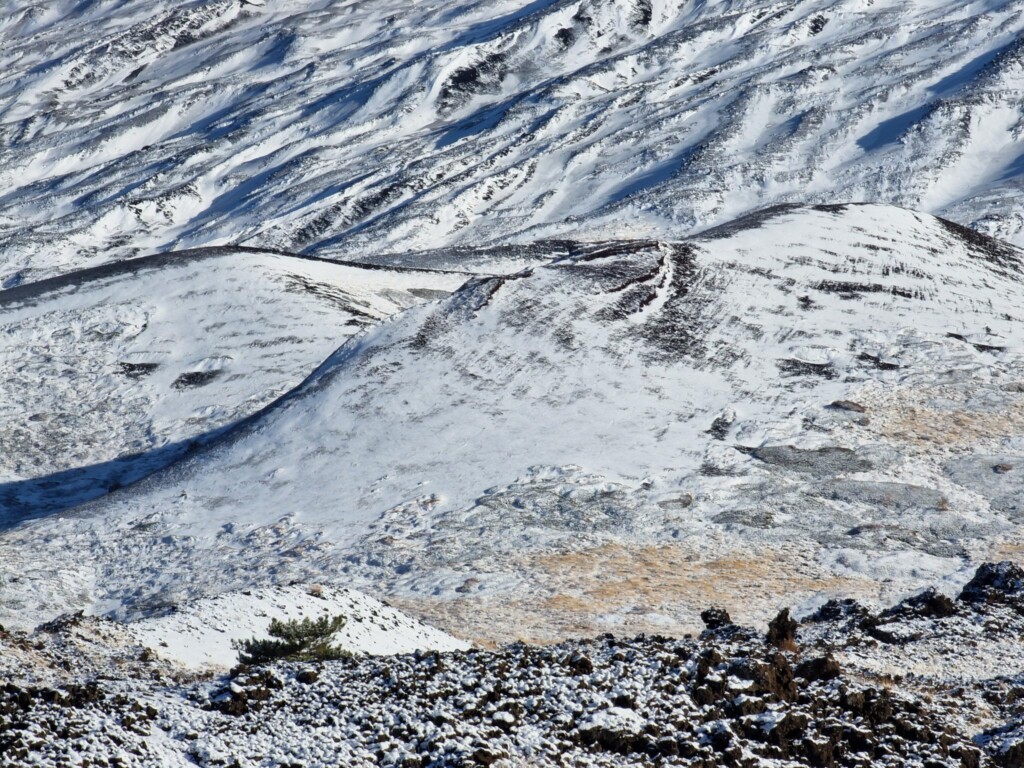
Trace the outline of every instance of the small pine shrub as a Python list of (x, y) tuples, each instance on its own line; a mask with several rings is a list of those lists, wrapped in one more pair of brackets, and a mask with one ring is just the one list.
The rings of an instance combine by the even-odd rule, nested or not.
[(331, 642), (333, 635), (345, 625), (345, 616), (324, 616), (314, 619), (307, 618), (284, 621), (273, 619), (268, 630), (272, 638), (266, 639), (251, 638), (247, 640), (233, 641), (232, 647), (237, 650), (240, 663), (250, 665), (264, 664), (276, 661), (324, 661), (351, 657), (350, 653)]

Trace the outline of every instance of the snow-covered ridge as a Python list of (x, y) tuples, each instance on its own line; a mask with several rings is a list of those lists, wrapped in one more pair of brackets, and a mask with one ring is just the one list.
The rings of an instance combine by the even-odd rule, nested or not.
[(466, 275), (332, 263), (236, 248), (215, 248), (126, 260), (0, 291), (0, 484), (0, 526), (96, 497), (170, 463), (227, 427), (253, 414), (298, 384), (348, 337), (409, 306), (449, 294), (466, 279)]
[(11, 0), (0, 24), (0, 281), (10, 283), (141, 253), (214, 244), (241, 243), (344, 256), (547, 237), (679, 237), (771, 203), (867, 201), (892, 203), (943, 215), (991, 234), (1020, 241), (1022, 10), (1013, 0), (906, 2), (902, 0), (709, 0), (510, 0), (410, 3), (405, 0), (303, 0), (257, 4), (230, 0), (131, 0), (114, 4)]
[[(3, 534), (14, 560), (0, 592), (5, 613), (38, 616), (78, 607), (128, 616), (230, 589), (295, 580), (365, 585), (472, 637), (553, 636), (607, 626), (690, 627), (709, 584), (736, 603), (750, 591), (810, 605), (836, 593), (884, 600), (941, 578), (956, 583), (978, 558), (1017, 546), (1024, 420), (1020, 312), (1024, 299), (1021, 251), (938, 219), (884, 206), (780, 208), (686, 242), (624, 241), (572, 245), (568, 256), (509, 276), (474, 279), (447, 300), (410, 310), (344, 345), (305, 384), (254, 422), (155, 477), (66, 516), (41, 520)], [(67, 565), (42, 568), (43, 558)]]
[(141, 645), (151, 648), (159, 658), (179, 663), (191, 669), (219, 668), (226, 669), (237, 663), (237, 651), (231, 641), (265, 637), (271, 620), (315, 619), (323, 615), (344, 616), (347, 621), (331, 642), (352, 653), (383, 655), (433, 650), (444, 651), (467, 649), (468, 644), (445, 633), (416, 621), (397, 610), (373, 598), (348, 589), (317, 585), (262, 588), (231, 593), (176, 606), (172, 613), (127, 624), (126, 629)]

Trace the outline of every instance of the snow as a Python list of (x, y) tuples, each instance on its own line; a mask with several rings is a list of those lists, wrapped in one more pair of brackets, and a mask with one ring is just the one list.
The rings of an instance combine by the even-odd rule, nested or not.
[(583, 731), (602, 729), (633, 735), (642, 733), (646, 724), (644, 720), (632, 710), (616, 707), (611, 707), (606, 710), (595, 713), (580, 724), (579, 729)]
[[(0, 765), (545, 765), (702, 760), (857, 762), (858, 743), (895, 764), (978, 764), (979, 748), (1005, 762), (1021, 757), (1019, 571), (1003, 562), (988, 594), (951, 600), (981, 561), (1019, 560), (1024, 549), (1024, 251), (1024, 107), (1024, 9), (1009, 0), (803, 0), (799, 4), (758, 0), (452, 0), (445, 3), (229, 0), (10, 1), (0, 16), (0, 625)], [(238, 670), (233, 642), (266, 635), (271, 620), (344, 615), (338, 642), (355, 656), (335, 663)], [(795, 654), (732, 624), (689, 639), (709, 604), (759, 626), (784, 606), (803, 618)], [(846, 678), (815, 680), (811, 647), (835, 654)], [(563, 642), (605, 631), (649, 637)]]
[[(713, 579), (729, 607), (742, 610), (753, 593), (800, 606), (837, 593), (884, 601), (938, 580), (955, 580), (994, 547), (1013, 546), (1019, 528), (1006, 503), (1018, 476), (996, 474), (984, 463), (950, 466), (950, 455), (977, 451), (1015, 462), (1012, 447), (1023, 425), (1019, 402), (1021, 273), (1020, 252), (926, 216), (884, 206), (776, 209), (681, 244), (645, 241), (567, 245), (568, 255), (505, 277), (476, 278), (445, 301), (411, 309), (343, 345), (304, 384), (217, 442), (144, 481), (65, 515), (42, 518), (2, 534), (11, 557), (0, 585), (0, 622), (35, 621), (72, 608), (130, 618), (218, 592), (300, 580), (355, 586), (389, 598), (468, 638), (550, 637), (612, 626), (684, 631), (707, 599), (701, 587)], [(829, 407), (841, 399), (864, 404), (863, 416)]]
[(469, 645), (438, 630), (420, 623), (379, 601), (351, 590), (317, 585), (262, 588), (221, 595), (176, 606), (174, 611), (164, 616), (148, 618), (126, 625), (127, 631), (141, 644), (153, 650), (159, 658), (180, 663), (189, 669), (229, 668), (237, 663), (237, 652), (231, 642), (269, 636), (266, 631), (272, 620), (298, 620), (326, 615), (346, 617), (345, 625), (334, 637), (334, 643), (353, 653), (381, 655), (407, 653), (417, 650), (465, 650)]
[[(375, 269), (303, 259), (279, 254), (224, 248), (137, 259), (0, 292), (0, 362), (5, 374), (0, 381), (0, 525), (87, 500), (169, 464), (226, 427), (254, 414), (301, 382), (342, 342), (377, 321), (428, 298), (445, 295), (466, 280), (466, 275), (398, 269)], [(67, 472), (58, 491), (48, 490), (48, 477)]]
[(45, 4), (16, 0), (0, 23), (0, 161), (0, 282), (35, 279), (134, 255), (218, 244), (244, 244), (345, 258), (556, 237), (596, 239), (632, 236), (675, 240), (767, 205), (788, 202), (882, 201), (941, 215), (1021, 243), (1024, 220), (1017, 209), (1021, 180), (1021, 36), (1024, 14), (1007, 0), (914, 3), (819, 0), (769, 7), (759, 0), (645, 4), (635, 0), (415, 4), (394, 0), (360, 3), (325, 0), (262, 4), (223, 0)]

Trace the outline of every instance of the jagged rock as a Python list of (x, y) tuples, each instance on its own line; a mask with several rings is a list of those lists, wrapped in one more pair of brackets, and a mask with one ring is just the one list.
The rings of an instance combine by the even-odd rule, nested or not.
[(701, 612), (700, 616), (702, 621), (708, 630), (716, 630), (732, 624), (729, 613), (723, 608), (719, 607), (714, 607)]
[(830, 739), (821, 739), (807, 738), (801, 743), (803, 755), (809, 765), (822, 767), (835, 765), (834, 755), (835, 743)]
[(972, 747), (960, 745), (955, 745), (950, 751), (950, 755), (955, 758), (959, 756), (961, 768), (980, 768), (981, 764), (981, 751)]
[(783, 748), (783, 754), (789, 754), (788, 745), (791, 740), (802, 738), (810, 722), (808, 715), (798, 712), (788, 712), (780, 719), (774, 722), (769, 726), (765, 735), (766, 741), (773, 746)]
[(782, 653), (772, 652), (766, 655), (762, 661), (750, 659), (742, 661), (731, 668), (731, 672), (741, 679), (750, 680), (750, 691), (757, 693), (762, 693), (781, 700), (791, 700), (796, 696), (797, 688), (793, 669), (788, 660)]
[(952, 599), (931, 587), (922, 592), (907, 599), (892, 608), (883, 611), (880, 617), (882, 621), (894, 617), (916, 616), (924, 618), (935, 617), (941, 618), (951, 616), (956, 613), (957, 607)]
[(871, 688), (861, 689), (854, 689), (848, 688), (842, 691), (842, 704), (845, 708), (875, 725), (886, 722), (893, 716), (893, 710), (892, 696), (888, 691)]
[(483, 747), (476, 749), (471, 756), (474, 763), (480, 766), (489, 766), (507, 757), (502, 751)]
[(835, 622), (845, 619), (859, 621), (871, 615), (868, 609), (855, 600), (849, 599), (839, 600), (833, 599), (828, 601), (804, 620), (809, 623)]
[(579, 730), (583, 743), (597, 745), (604, 749), (626, 755), (647, 746), (645, 732), (646, 722), (632, 710), (614, 707), (607, 710), (595, 713), (588, 719), (579, 725)]
[(1005, 743), (992, 756), (993, 763), (1002, 768), (1024, 768), (1024, 739), (1021, 740)]
[(576, 673), (582, 675), (593, 673), (593, 664), (590, 658), (581, 653), (575, 653), (567, 660), (567, 666)]
[[(520, 644), (493, 653), (449, 654), (441, 666), (432, 653), (376, 660), (369, 658), (345, 665), (329, 663), (316, 667), (328, 684), (310, 688), (296, 677), (283, 679), (271, 670), (250, 671), (235, 678), (231, 701), (220, 710), (238, 716), (241, 730), (233, 730), (234, 718), (184, 740), (202, 753), (232, 765), (233, 749), (253, 732), (264, 740), (298, 727), (304, 744), (334, 744), (332, 738), (313, 737), (350, 716), (360, 723), (358, 731), (382, 729), (366, 735), (366, 744), (411, 739), (386, 765), (493, 765), (516, 758), (517, 730), (504, 727), (505, 720), (524, 724), (527, 743), (535, 745), (538, 732), (555, 747), (551, 752), (533, 753), (532, 764), (613, 766), (627, 754), (639, 759), (683, 757), (700, 766), (739, 765), (743, 754), (775, 758), (787, 756), (813, 763), (833, 757), (840, 766), (853, 749), (873, 751), (888, 745), (903, 755), (938, 754), (934, 727), (925, 711), (898, 697), (891, 699), (849, 682), (840, 696), (829, 681), (803, 678), (798, 692), (786, 656), (770, 650), (754, 632), (740, 629), (693, 644), (689, 658), (696, 660), (704, 683), (682, 679), (674, 694), (652, 685), (677, 669), (679, 643), (666, 637), (572, 642), (567, 648), (535, 649)], [(443, 731), (427, 740), (417, 740), (416, 731), (394, 726), (393, 712), (402, 710), (404, 723), (411, 718), (477, 735), (475, 745), (453, 750)], [(451, 682), (465, 679), (488, 686), (501, 706), (494, 716), (463, 704), (466, 688)], [(741, 680), (742, 697), (694, 711), (707, 684), (725, 689), (725, 680)], [(563, 660), (578, 655), (591, 659), (592, 671), (584, 675), (588, 685)], [(11, 756), (23, 754), (20, 730), (10, 739), (0, 727), (0, 742)], [(630, 707), (593, 708), (593, 693), (602, 690), (618, 704), (628, 698)], [(874, 731), (825, 724), (850, 716), (874, 723)], [(585, 717), (566, 717), (561, 707), (581, 694)], [(37, 722), (45, 695), (29, 695), (25, 705)], [(127, 734), (143, 727), (135, 715), (120, 717)], [(408, 681), (404, 687), (380, 686), (376, 681), (381, 677)], [(157, 712), (128, 707), (151, 721)], [(98, 698), (86, 707), (109, 707), (112, 702)], [(24, 699), (23, 691), (7, 687), (13, 700)], [(630, 679), (629, 694), (616, 687)], [(950, 744), (968, 750), (970, 745), (954, 740)], [(9, 711), (0, 706), (0, 726)], [(14, 722), (26, 720), (21, 709)]]
[(985, 563), (978, 568), (973, 578), (965, 585), (958, 598), (959, 601), (973, 604), (1005, 602), (1012, 599), (1019, 600), (1024, 592), (1024, 570), (1015, 564), (1008, 561), (1004, 561), (997, 564)]
[(867, 408), (861, 404), (848, 400), (838, 400), (829, 404), (829, 408), (837, 410), (845, 411), (862, 414), (867, 413)]
[(671, 757), (680, 755), (680, 746), (676, 739), (671, 737), (662, 737), (656, 742), (655, 747), (658, 754), (664, 757)]
[(808, 681), (829, 680), (839, 677), (842, 671), (841, 667), (830, 653), (823, 656), (804, 660), (797, 665), (795, 672), (796, 676)]
[(50, 621), (41, 624), (36, 628), (38, 632), (57, 633), (63, 630), (80, 625), (84, 619), (84, 612), (80, 610), (73, 612), (60, 615)]
[(796, 631), (799, 623), (790, 617), (789, 608), (784, 608), (769, 624), (767, 636), (767, 642), (775, 647), (790, 650), (796, 647)]
[(714, 439), (722, 441), (727, 437), (730, 430), (736, 419), (736, 413), (730, 410), (717, 416), (707, 431)]

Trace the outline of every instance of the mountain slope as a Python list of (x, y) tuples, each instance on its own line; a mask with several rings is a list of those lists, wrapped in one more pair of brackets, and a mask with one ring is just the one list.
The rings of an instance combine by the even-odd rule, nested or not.
[[(576, 245), (565, 258), (509, 276), (476, 279), (439, 304), (412, 309), (343, 346), (308, 382), (249, 426), (154, 478), (66, 516), (37, 521), (3, 535), (16, 558), (0, 594), (7, 612), (37, 615), (83, 604), (122, 615), (258, 582), (342, 579), (386, 591), (476, 638), (519, 632), (546, 636), (598, 626), (689, 626), (712, 589), (736, 603), (752, 592), (810, 604), (837, 592), (878, 598), (958, 574), (994, 547), (1016, 547), (1023, 411), (1019, 308), (1024, 300), (1021, 252), (944, 221), (884, 206), (835, 206), (770, 210), (684, 243), (622, 242)], [(71, 564), (57, 572), (37, 567), (39, 557)]]
[(1024, 11), (1012, 0), (959, 3), (935, 0), (708, 0), (507, 0), (434, 4), (332, 0), (79, 3), (13, 1), (0, 26), (0, 278), (6, 285), (138, 253), (234, 242), (346, 256), (544, 237), (656, 237), (670, 240), (775, 202), (883, 201), (942, 215), (1006, 239), (1021, 241), (1021, 82)]
[(283, 254), (220, 248), (133, 259), (0, 292), (0, 455), (0, 527), (20, 518), (81, 503), (168, 464), (224, 428), (251, 415), (298, 384), (346, 338), (407, 307), (451, 292), (466, 280), (466, 275), (324, 263)]

